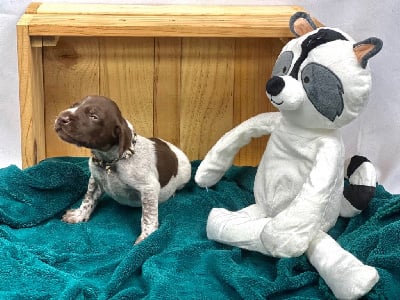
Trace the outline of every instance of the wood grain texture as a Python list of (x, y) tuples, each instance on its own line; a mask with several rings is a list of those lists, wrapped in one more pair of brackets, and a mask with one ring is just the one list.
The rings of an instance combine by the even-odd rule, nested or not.
[(35, 164), (45, 158), (45, 146), (46, 142), (45, 138), (44, 117), (43, 77), (42, 58), (42, 49), (32, 47), (28, 31), (28, 25), (30, 21), (30, 17), (25, 15), (25, 18), (21, 18), (17, 25), (18, 64), (19, 76), (20, 111), (21, 133), (21, 143), (22, 165), (24, 167)]
[(79, 3), (74, 4), (70, 3), (40, 3), (37, 5), (31, 5), (35, 8), (35, 12), (39, 14), (66, 14), (89, 15), (138, 15), (161, 16), (177, 16), (181, 15), (186, 16), (230, 16), (249, 16), (247, 15), (257, 16), (272, 15), (270, 16), (290, 15), (297, 11), (302, 10), (302, 8), (297, 6), (237, 6), (233, 5), (225, 6), (208, 5), (204, 6), (196, 5), (144, 5), (102, 4), (98, 5)]
[(96, 15), (61, 15), (57, 14), (53, 15), (34, 15), (29, 27), (29, 34), (33, 36), (38, 35), (47, 36), (52, 35), (59, 36), (135, 36), (142, 37), (146, 36), (173, 37), (292, 37), (292, 34), (288, 28), (288, 16), (277, 17), (271, 16), (262, 16), (258, 17), (250, 16), (152, 16), (117, 16), (105, 15), (100, 17)]
[(100, 72), (100, 94), (113, 99), (119, 106), (123, 115), (130, 121), (139, 134), (146, 136), (153, 136), (153, 89), (154, 67), (154, 38), (100, 38), (100, 58), (99, 62)]
[[(237, 39), (236, 45), (235, 66), (235, 82), (234, 105), (234, 122), (235, 126), (251, 117), (261, 113), (275, 110), (265, 93), (265, 87), (267, 81), (271, 75), (276, 58), (279, 54), (281, 49), (281, 44), (278, 39), (253, 39)], [(242, 165), (252, 165), (254, 166), (258, 164), (265, 149), (268, 138), (267, 136), (261, 138), (253, 139), (249, 145), (241, 149), (235, 160), (235, 164)]]
[(68, 36), (149, 36), (192, 37), (196, 36), (211, 37), (292, 37), (288, 25), (288, 19), (297, 11), (302, 11), (302, 7), (294, 6), (199, 6), (177, 5), (120, 5), (106, 4), (100, 5), (80, 4), (43, 3), (39, 5), (32, 5), (29, 11), (33, 17), (30, 24), (29, 31), (32, 36), (38, 35), (43, 36), (53, 35)]
[(43, 3), (37, 2), (31, 2), (28, 6), (25, 11), (25, 14), (36, 14), (38, 13), (38, 9), (43, 5)]
[(154, 93), (154, 136), (167, 140), (176, 145), (180, 145), (180, 123), (181, 107), (180, 103), (181, 93), (181, 53), (182, 42), (181, 38), (155, 38)]
[(186, 152), (190, 159), (198, 159), (203, 158), (208, 151), (223, 134), (232, 127), (233, 121), (233, 98), (234, 76), (234, 47), (235, 43), (234, 39), (192, 38), (185, 38), (182, 42), (182, 72), (181, 113), (180, 118), (181, 126), (180, 135), (181, 147)]
[(60, 112), (86, 96), (99, 93), (99, 43), (97, 38), (80, 38), (66, 37), (60, 39), (56, 47), (44, 47), (44, 66), (45, 98), (46, 112), (45, 116), (46, 134), (46, 153), (47, 157), (60, 156), (87, 156), (91, 153), (85, 148), (80, 148), (62, 141), (53, 130), (55, 118)]
[[(167, 5), (145, 6), (140, 5), (32, 3), (17, 24), (18, 55), (20, 80), (21, 134), (23, 167), (35, 164), (42, 158), (54, 156), (87, 156), (90, 152), (68, 144), (60, 140), (53, 130), (55, 117), (62, 110), (89, 94), (100, 94), (110, 97), (118, 103), (125, 117), (131, 121), (139, 133), (146, 136), (158, 136), (177, 144), (193, 159), (201, 159), (223, 134), (241, 122), (261, 112), (274, 110), (265, 96), (265, 85), (282, 45), (292, 37), (288, 25), (289, 18), (295, 12), (303, 9), (296, 6), (243, 6), (186, 6)], [(256, 165), (265, 147), (266, 137), (255, 141), (240, 151), (235, 162), (241, 165)]]

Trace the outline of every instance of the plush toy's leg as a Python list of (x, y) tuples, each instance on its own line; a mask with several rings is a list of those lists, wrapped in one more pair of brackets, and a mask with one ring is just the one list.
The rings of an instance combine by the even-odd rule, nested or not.
[(343, 217), (351, 217), (358, 214), (368, 206), (375, 193), (377, 177), (375, 168), (369, 160), (361, 156), (353, 156), (350, 160), (346, 161), (346, 176), (349, 180), (349, 185), (345, 187), (342, 200), (340, 214)]
[(264, 227), (268, 220), (263, 214), (261, 209), (255, 204), (235, 212), (229, 211), (223, 208), (216, 208), (212, 209), (209, 215), (207, 225), (207, 237), (212, 240), (246, 249), (263, 253), (265, 252), (264, 247), (260, 239), (260, 235)]
[(311, 243), (309, 248), (306, 253), (312, 265), (316, 268), (320, 275), (325, 281), (337, 298), (342, 299), (353, 299), (361, 297), (369, 292), (380, 278), (375, 268), (365, 265), (350, 253), (346, 251), (332, 238), (324, 232), (320, 231)]

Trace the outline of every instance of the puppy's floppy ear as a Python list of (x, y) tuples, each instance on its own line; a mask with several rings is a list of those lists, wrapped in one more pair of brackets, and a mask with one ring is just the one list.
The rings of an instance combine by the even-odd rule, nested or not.
[(119, 142), (119, 156), (123, 156), (121, 155), (131, 146), (132, 138), (132, 132), (127, 123), (123, 118), (116, 127), (115, 132), (118, 138)]
[(297, 37), (302, 36), (318, 28), (311, 18), (310, 15), (304, 12), (297, 12), (290, 18), (289, 25), (290, 29), (293, 34)]

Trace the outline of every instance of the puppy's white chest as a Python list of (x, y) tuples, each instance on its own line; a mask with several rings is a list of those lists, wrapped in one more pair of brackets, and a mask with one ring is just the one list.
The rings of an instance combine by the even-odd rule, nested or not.
[(101, 185), (106, 194), (108, 195), (116, 201), (124, 205), (127, 205), (137, 207), (141, 206), (141, 200), (140, 193), (133, 187), (125, 183), (119, 172), (112, 168), (103, 168), (95, 166), (91, 168), (93, 177), (95, 178), (99, 185)]

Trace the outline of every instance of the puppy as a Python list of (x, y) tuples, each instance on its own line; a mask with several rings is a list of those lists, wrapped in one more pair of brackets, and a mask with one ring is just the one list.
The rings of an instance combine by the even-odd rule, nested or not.
[(141, 233), (134, 243), (136, 244), (142, 241), (158, 228), (158, 203), (166, 200), (172, 196), (176, 190), (183, 188), (190, 178), (191, 174), (191, 166), (188, 158), (181, 150), (169, 143), (157, 138), (146, 138), (136, 134), (131, 124), (123, 118), (117, 104), (110, 99), (102, 96), (88, 96), (68, 109), (61, 112), (55, 122), (55, 130), (59, 137), (66, 142), (91, 149), (92, 156), (89, 160), (89, 168), (91, 173), (86, 194), (80, 208), (68, 210), (63, 217), (63, 221), (70, 223), (76, 223), (88, 221), (100, 197), (105, 193), (121, 204), (137, 207), (142, 206)]

